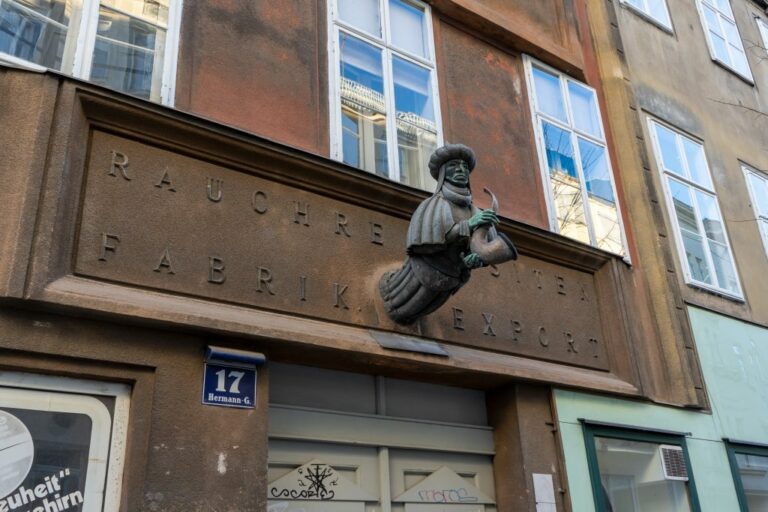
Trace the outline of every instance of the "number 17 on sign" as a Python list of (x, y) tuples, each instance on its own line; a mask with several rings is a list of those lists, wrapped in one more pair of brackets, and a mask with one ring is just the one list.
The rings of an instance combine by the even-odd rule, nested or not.
[(254, 408), (256, 391), (256, 369), (251, 367), (236, 367), (209, 362), (205, 364), (202, 402), (203, 404), (243, 408)]

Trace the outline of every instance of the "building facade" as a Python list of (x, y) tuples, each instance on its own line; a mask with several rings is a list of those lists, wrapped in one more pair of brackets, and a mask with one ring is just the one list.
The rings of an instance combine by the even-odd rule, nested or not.
[[(728, 225), (729, 213), (755, 215), (737, 199), (717, 217), (728, 230), (703, 226), (700, 209), (683, 219), (665, 214), (662, 188), (672, 182), (719, 201), (731, 174), (694, 174), (692, 161), (714, 170), (708, 136), (760, 169), (753, 130), (741, 123), (736, 141), (713, 123), (744, 121), (745, 110), (723, 104), (699, 122), (717, 135), (691, 129), (697, 97), (684, 89), (677, 97), (691, 110), (672, 107), (657, 57), (635, 45), (644, 69), (616, 40), (645, 41), (643, 19), (623, 6), (581, 1), (374, 0), (186, 2), (179, 0), (0, 1), (0, 143), (2, 148), (0, 318), (0, 510), (207, 510), (464, 512), (518, 510), (587, 510), (600, 504), (601, 494), (632, 487), (631, 478), (602, 480), (589, 446), (627, 451), (617, 432), (632, 432), (628, 442), (649, 444), (660, 484), (677, 502), (699, 507), (690, 461), (715, 461), (713, 453), (695, 452), (680, 422), (697, 422), (697, 437), (721, 435), (716, 418), (730, 418), (730, 411), (715, 406), (740, 388), (713, 342), (719, 332), (737, 329), (757, 345), (768, 314), (757, 222)], [(485, 187), (500, 199), (500, 231), (512, 238), (521, 255), (514, 263), (473, 270), (471, 280), (441, 309), (409, 326), (389, 320), (379, 295), (379, 278), (403, 262), (409, 217), (436, 186), (425, 165), (433, 150), (446, 143), (466, 143), (479, 157), (471, 178), (475, 204), (489, 208)], [(756, 101), (757, 68), (747, 74), (737, 51), (729, 48), (715, 66), (685, 79), (700, 88), (709, 79), (741, 87), (739, 99)], [(676, 228), (670, 218), (710, 230), (697, 268), (675, 258)], [(635, 143), (664, 136), (673, 139), (687, 173), (680, 177), (654, 168), (652, 147)], [(638, 90), (645, 90), (653, 117), (636, 125)], [(679, 15), (671, 8), (655, 38), (670, 37)], [(727, 431), (740, 441), (760, 441), (748, 431)], [(736, 257), (731, 267), (713, 263), (724, 255)], [(754, 266), (752, 279), (740, 278), (743, 266)], [(755, 401), (760, 404), (759, 373), (754, 374)]]
[[(765, 392), (767, 268), (765, 245), (766, 161), (766, 58), (766, 3), (749, 1), (627, 2), (589, 2), (589, 17), (594, 33), (606, 97), (631, 218), (635, 219), (637, 245), (643, 261), (653, 261), (654, 302), (671, 304), (680, 312), (680, 326), (691, 329), (691, 346), (697, 349), (709, 405), (700, 412), (560, 390), (555, 393), (574, 510), (765, 510), (766, 468)], [(674, 475), (651, 470), (670, 448), (681, 455), (682, 471)], [(610, 428), (593, 425), (603, 423), (619, 424)]]

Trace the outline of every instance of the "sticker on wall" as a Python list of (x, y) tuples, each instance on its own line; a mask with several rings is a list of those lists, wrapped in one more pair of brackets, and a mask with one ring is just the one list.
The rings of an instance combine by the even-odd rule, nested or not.
[(4, 408), (0, 410), (0, 512), (14, 511), (33, 512), (55, 511), (79, 512), (84, 501), (85, 487), (92, 427), (92, 421), (88, 415), (26, 409)]
[(22, 484), (31, 469), (34, 452), (34, 447), (31, 435), (24, 423), (15, 416), (6, 411), (0, 410), (0, 498), (4, 498)]

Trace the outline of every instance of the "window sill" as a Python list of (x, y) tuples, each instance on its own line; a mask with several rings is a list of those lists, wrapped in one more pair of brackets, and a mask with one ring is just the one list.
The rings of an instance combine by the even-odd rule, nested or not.
[(620, 0), (620, 5), (624, 8), (636, 15), (645, 21), (653, 25), (660, 30), (672, 36), (676, 35), (675, 34), (674, 29), (670, 26), (665, 25), (660, 21), (654, 18), (648, 14), (638, 9), (633, 5), (628, 3), (624, 0)]
[(746, 304), (745, 298), (741, 295), (731, 292), (714, 287), (705, 283), (702, 283), (695, 281), (686, 280), (686, 284), (690, 287), (696, 290), (710, 294), (735, 302), (742, 304)]
[(747, 76), (742, 74), (728, 64), (717, 58), (713, 56), (711, 56), (712, 61), (717, 65), (722, 68), (734, 75), (750, 86), (754, 88), (755, 83), (752, 77)]

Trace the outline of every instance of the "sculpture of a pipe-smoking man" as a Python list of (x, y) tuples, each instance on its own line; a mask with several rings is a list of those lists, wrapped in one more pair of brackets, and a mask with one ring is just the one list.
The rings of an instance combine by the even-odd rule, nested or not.
[(492, 198), (492, 209), (482, 210), (473, 205), (469, 180), (476, 163), (474, 152), (466, 146), (459, 144), (450, 144), (436, 150), (430, 158), (429, 169), (433, 178), (437, 180), (436, 192), (420, 204), (412, 216), (407, 235), (406, 247), (407, 257), (401, 268), (384, 274), (378, 284), (387, 314), (399, 324), (409, 324), (439, 308), (469, 280), (471, 270), (488, 265), (494, 265), (517, 258), (517, 250), (507, 236), (495, 230), (499, 222), (496, 198), (486, 189)]

